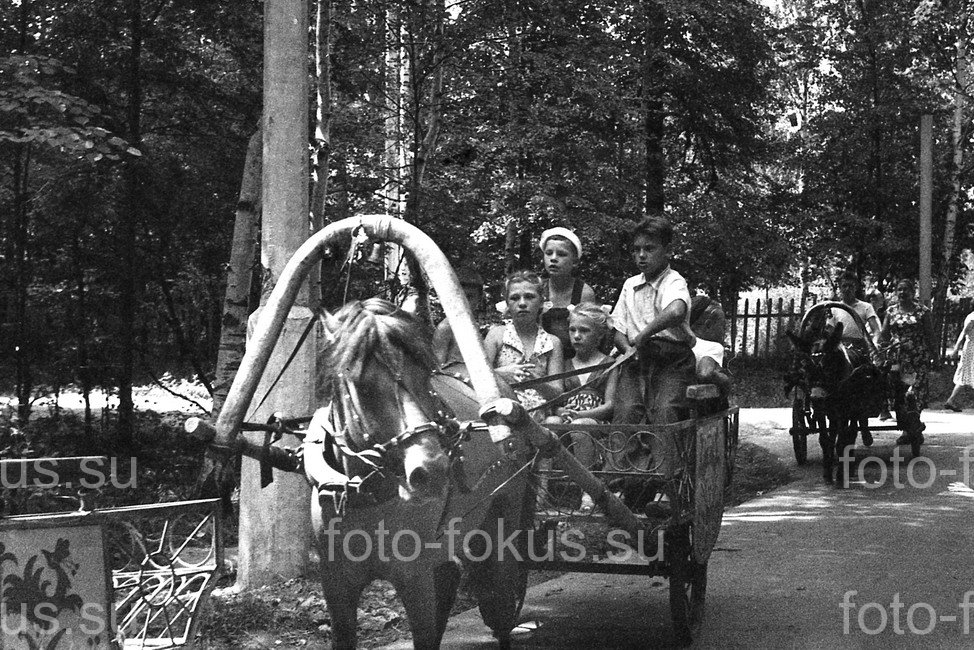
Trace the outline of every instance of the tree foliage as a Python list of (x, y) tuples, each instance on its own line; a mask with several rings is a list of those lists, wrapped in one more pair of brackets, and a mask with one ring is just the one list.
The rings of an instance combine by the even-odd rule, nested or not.
[[(382, 211), (388, 187), (384, 153), (389, 101), (387, 48), (399, 47), (404, 69), (400, 113), (407, 168), (401, 176), (412, 218), (459, 264), (475, 265), (489, 281), (498, 281), (507, 267), (538, 267), (537, 235), (552, 224), (573, 226), (587, 245), (581, 275), (609, 302), (632, 269), (621, 242), (626, 228), (648, 211), (664, 211), (680, 228), (675, 264), (693, 281), (730, 302), (740, 290), (812, 277), (848, 265), (891, 281), (916, 269), (916, 134), (919, 115), (931, 111), (945, 134), (954, 99), (955, 42), (968, 27), (960, 0), (855, 0), (784, 0), (774, 14), (757, 0), (464, 0), (408, 0), (394, 4), (403, 26), (391, 46), (386, 21), (393, 0), (331, 0), (329, 138), (325, 219)], [(17, 379), (38, 386), (74, 381), (112, 386), (116, 380), (121, 226), (134, 228), (137, 358), (146, 376), (161, 374), (175, 359), (207, 373), (215, 360), (225, 271), (248, 138), (257, 126), (261, 104), (261, 5), (258, 1), (172, 0), (140, 3), (138, 22), (132, 23), (131, 3), (37, 0), (0, 5), (0, 43), (10, 55), (0, 60), (0, 210), (12, 216), (0, 225), (0, 295), (8, 353), (17, 345), (35, 373)], [(125, 141), (135, 87), (140, 88), (138, 147)], [(951, 155), (938, 148), (936, 197), (945, 196)], [(960, 211), (957, 249), (971, 245), (969, 219)], [(139, 210), (126, 207), (130, 178), (137, 178)], [(937, 199), (935, 228), (943, 229), (945, 203)], [(139, 66), (131, 66), (137, 25)]]

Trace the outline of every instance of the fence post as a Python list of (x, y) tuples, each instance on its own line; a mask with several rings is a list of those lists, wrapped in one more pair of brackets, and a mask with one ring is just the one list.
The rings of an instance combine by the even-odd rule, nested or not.
[(733, 305), (733, 309), (731, 322), (730, 341), (730, 353), (729, 357), (733, 358), (735, 353), (736, 347), (737, 323), (739, 310), (738, 309), (738, 299), (735, 297)]
[(745, 299), (744, 304), (744, 312), (741, 327), (742, 336), (741, 351), (742, 356), (747, 356), (747, 345), (748, 331), (747, 322), (749, 311), (749, 299)]
[[(783, 336), (783, 315), (784, 317), (783, 309), (784, 299), (779, 297), (778, 304), (778, 315), (777, 320), (776, 339), (776, 343), (780, 341)], [(776, 344), (776, 351), (778, 351), (778, 348)]]
[(757, 359), (759, 350), (758, 343), (761, 337), (761, 299), (759, 298), (754, 301), (754, 358)]

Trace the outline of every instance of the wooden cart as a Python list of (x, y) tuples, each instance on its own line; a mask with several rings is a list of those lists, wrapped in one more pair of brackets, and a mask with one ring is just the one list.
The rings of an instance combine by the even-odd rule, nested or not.
[[(708, 562), (720, 531), (726, 491), (731, 482), (738, 439), (739, 417), (738, 407), (708, 413), (702, 406), (717, 393), (714, 386), (692, 386), (687, 394), (695, 405), (692, 419), (669, 425), (555, 425), (550, 427), (569, 446), (573, 434), (590, 436), (603, 460), (593, 474), (612, 489), (621, 488), (629, 494), (642, 493), (642, 502), (656, 494), (663, 498), (649, 502), (643, 512), (633, 506), (641, 527), (637, 532), (615, 528), (597, 508), (591, 513), (579, 512), (581, 492), (562, 470), (540, 470), (539, 482), (544, 488), (536, 518), (537, 531), (562, 531), (544, 536), (545, 549), (535, 549), (535, 559), (527, 563), (533, 569), (668, 577), (669, 599), (675, 635), (679, 643), (691, 644), (703, 620)], [(575, 532), (567, 546), (566, 530)], [(626, 452), (639, 447), (637, 456)], [(579, 542), (585, 546), (585, 553), (579, 551)]]

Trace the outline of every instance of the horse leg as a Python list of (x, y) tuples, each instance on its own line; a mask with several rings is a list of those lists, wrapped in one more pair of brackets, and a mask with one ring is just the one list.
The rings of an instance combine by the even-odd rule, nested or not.
[(346, 572), (336, 572), (330, 575), (323, 572), (322, 577), (323, 593), (325, 597), (330, 615), (334, 650), (350, 650), (355, 648), (357, 644), (357, 607), (362, 592), (367, 583), (364, 576), (360, 579), (354, 579)]
[(437, 566), (434, 570), (434, 582), (436, 597), (436, 622), (438, 633), (441, 639), (445, 630), (457, 593), (461, 578), (461, 571), (457, 561), (450, 561)]
[(836, 471), (836, 481), (838, 486), (844, 488), (848, 487), (854, 461), (854, 450), (857, 433), (857, 419), (845, 417), (837, 419), (837, 428), (835, 440), (835, 452), (838, 462), (838, 467)]
[(822, 450), (823, 464), (823, 478), (827, 483), (832, 483), (833, 479), (832, 470), (834, 458), (834, 444), (833, 423), (820, 422), (820, 428), (819, 443)]
[(441, 570), (442, 565), (435, 567), (421, 561), (407, 566), (408, 574), (393, 576), (393, 583), (406, 611), (412, 635), (413, 647), (418, 650), (434, 650), (439, 647), (448, 616), (441, 613), (445, 604), (444, 600), (437, 591), (437, 577), (444, 583), (450, 583), (457, 579), (450, 574), (450, 569)]

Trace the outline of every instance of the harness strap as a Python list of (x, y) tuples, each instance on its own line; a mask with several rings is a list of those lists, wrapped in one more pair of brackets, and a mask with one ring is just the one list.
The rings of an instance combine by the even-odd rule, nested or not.
[(596, 372), (600, 370), (613, 367), (616, 362), (615, 358), (611, 361), (583, 368), (545, 376), (522, 381), (510, 384), (510, 387), (514, 389), (522, 389), (556, 380), (580, 375), (591, 372)]
[[(557, 396), (535, 407), (526, 410), (530, 412), (543, 409), (563, 401), (576, 394), (588, 387), (607, 379), (610, 372), (632, 358), (636, 353), (636, 349), (632, 347), (629, 351), (619, 357), (612, 363), (607, 366), (608, 370), (591, 378), (586, 382), (575, 388), (564, 392)], [(584, 372), (589, 372), (591, 367), (584, 369)], [(575, 374), (583, 374), (576, 370)]]
[(294, 348), (286, 360), (278, 374), (256, 406), (251, 412), (254, 413), (261, 407), (299, 352), (301, 348), (317, 322), (320, 315), (320, 307), (312, 313), (312, 317), (300, 337)]

